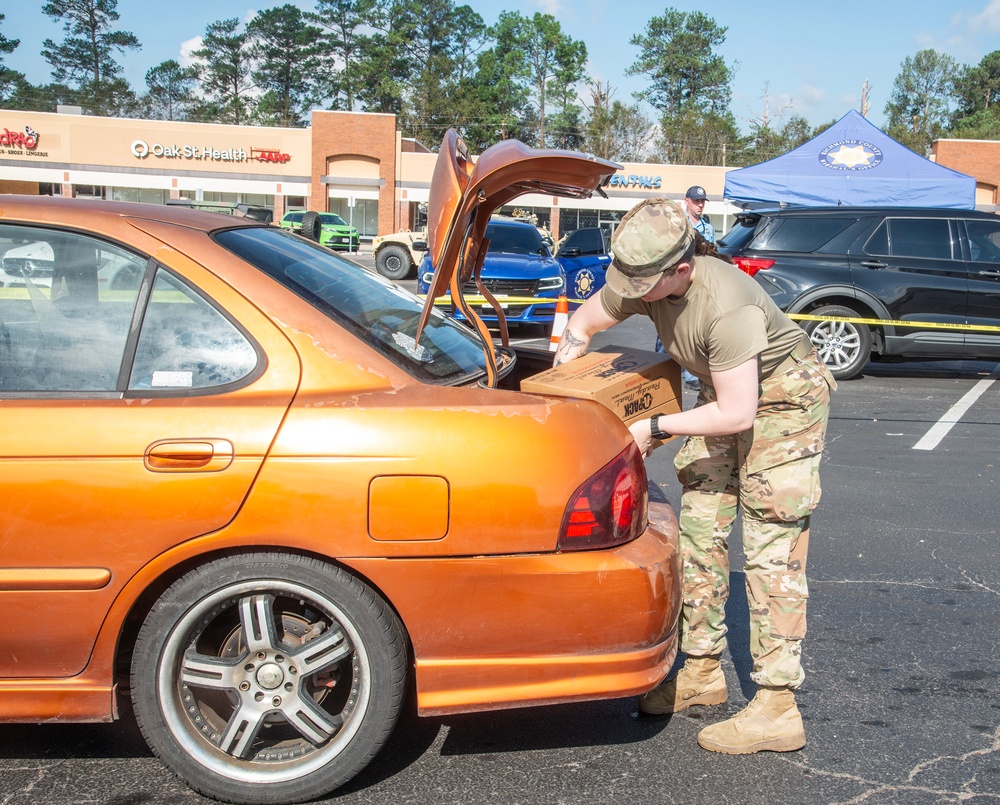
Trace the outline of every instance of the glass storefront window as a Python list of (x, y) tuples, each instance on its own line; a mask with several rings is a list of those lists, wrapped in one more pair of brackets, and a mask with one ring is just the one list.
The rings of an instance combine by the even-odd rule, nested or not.
[(164, 205), (169, 197), (169, 191), (164, 189), (148, 188), (111, 187), (107, 189), (107, 196), (108, 200), (147, 203)]
[(105, 199), (105, 189), (103, 186), (89, 185), (83, 185), (75, 184), (73, 187), (73, 196), (77, 198)]
[(535, 207), (513, 204), (501, 207), (497, 212), (501, 215), (516, 218), (521, 218), (534, 223), (537, 227), (548, 228), (551, 218), (551, 212), (550, 208), (544, 207)]
[(244, 193), (239, 200), (244, 203), (256, 206), (260, 206), (273, 207), (274, 203), (274, 195), (251, 193)]
[(374, 199), (356, 199), (352, 209), (346, 198), (329, 198), (328, 203), (328, 212), (336, 213), (358, 230), (360, 237), (373, 237), (378, 234), (378, 201)]
[(255, 206), (261, 206), (273, 209), (275, 196), (271, 194), (239, 193), (228, 192), (181, 190), (178, 198), (194, 201), (219, 202), (229, 204), (243, 203)]
[(571, 209), (562, 208), (560, 212), (560, 235), (564, 235), (577, 229), (599, 226), (609, 236), (627, 211), (615, 210), (599, 210)]
[(221, 202), (238, 203), (240, 200), (240, 194), (227, 192), (204, 191), (200, 200), (206, 201)]

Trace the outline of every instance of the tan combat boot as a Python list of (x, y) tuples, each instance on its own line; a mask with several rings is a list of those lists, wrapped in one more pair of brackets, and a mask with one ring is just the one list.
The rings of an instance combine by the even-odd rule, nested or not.
[(732, 718), (706, 727), (698, 734), (698, 744), (708, 750), (731, 754), (744, 754), (766, 751), (784, 752), (798, 750), (805, 746), (806, 741), (802, 719), (795, 702), (793, 690), (786, 688), (765, 688), (761, 687), (747, 707)]
[(725, 703), (727, 699), (727, 690), (725, 678), (720, 663), (718, 655), (713, 656), (697, 657), (689, 656), (676, 676), (665, 681), (639, 698), (639, 709), (642, 713), (657, 715), (678, 712), (695, 705), (713, 705)]

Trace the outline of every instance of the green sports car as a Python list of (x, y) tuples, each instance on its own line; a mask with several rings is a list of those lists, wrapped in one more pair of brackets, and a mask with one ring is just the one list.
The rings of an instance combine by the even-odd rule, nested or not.
[[(311, 216), (305, 219), (308, 226), (311, 218), (314, 222), (310, 225), (315, 227), (318, 220), (319, 237), (311, 237), (321, 244), (335, 250), (343, 250), (356, 251), (360, 245), (360, 237), (358, 231), (337, 214), (320, 212), (315, 214), (315, 220)], [(301, 210), (286, 213), (279, 223), (280, 227), (295, 231), (310, 237), (312, 233), (303, 231), (303, 219), (310, 214)]]

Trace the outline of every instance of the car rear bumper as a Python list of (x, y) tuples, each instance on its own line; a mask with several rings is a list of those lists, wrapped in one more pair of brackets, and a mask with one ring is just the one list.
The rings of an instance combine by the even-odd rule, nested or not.
[(630, 543), (608, 550), (546, 554), (410, 560), (348, 560), (344, 561), (376, 584), (394, 605), (407, 628), (415, 653), (418, 711), (424, 715), (485, 710), (633, 695), (654, 687), (668, 672), (677, 652), (677, 624), (680, 608), (680, 575), (676, 523), (670, 504), (650, 503), (651, 525), (642, 536)]
[(644, 693), (656, 685), (666, 676), (676, 656), (678, 644), (676, 624), (660, 643), (648, 648), (600, 654), (503, 658), (482, 658), (461, 661), (437, 660), (416, 661), (418, 714), (425, 716), (480, 711), (623, 697)]

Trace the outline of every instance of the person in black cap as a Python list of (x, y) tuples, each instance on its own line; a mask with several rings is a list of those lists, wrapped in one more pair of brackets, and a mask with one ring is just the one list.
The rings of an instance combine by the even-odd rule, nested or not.
[(685, 197), (685, 209), (693, 229), (700, 234), (707, 242), (714, 243), (715, 239), (714, 228), (708, 218), (704, 216), (704, 211), (707, 195), (704, 188), (696, 185), (688, 188)]

